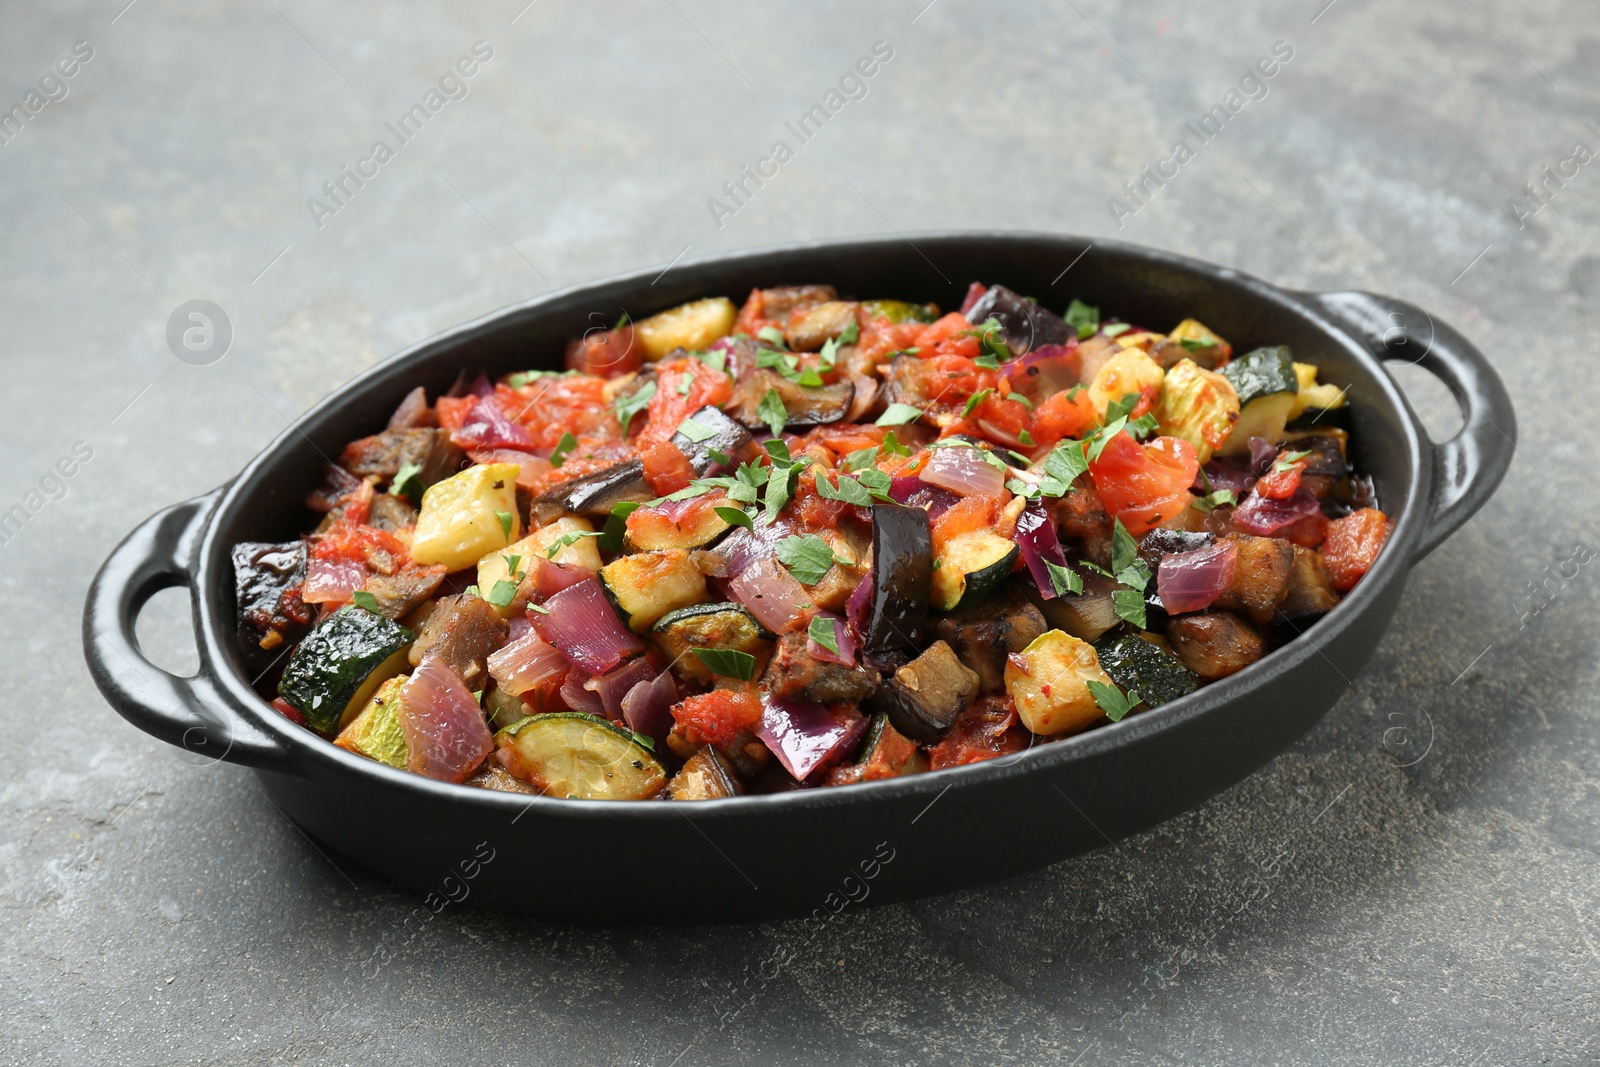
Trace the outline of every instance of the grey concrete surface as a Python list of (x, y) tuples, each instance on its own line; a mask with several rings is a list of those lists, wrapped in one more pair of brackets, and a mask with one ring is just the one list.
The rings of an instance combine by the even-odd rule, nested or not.
[[(0, 550), (0, 1062), (36, 1064), (731, 1063), (1584, 1064), (1600, 1059), (1600, 725), (1596, 567), (1570, 562), (1596, 547), (1600, 163), (1572, 164), (1521, 224), (1507, 201), (1583, 145), (1600, 147), (1600, 22), (1584, 0), (975, 3), (971, 0), (766, 5), (490, 0), (405, 6), (301, 0), (102, 0), (0, 7), (0, 105), (20, 104), (54, 61), (85, 40), (94, 54), (0, 152), (0, 351), (6, 378), (0, 511), (22, 501), (80, 440), (93, 454)], [(804, 237), (975, 226), (1064, 231), (1161, 245), (1303, 288), (1367, 288), (1412, 300), (1465, 330), (1499, 365), (1522, 414), (1521, 453), (1497, 498), (1413, 573), (1401, 610), (1370, 668), (1312, 735), (1235, 789), (1145, 835), (1016, 881), (901, 906), (849, 911), (814, 940), (789, 923), (707, 929), (583, 929), (452, 908), (412, 938), (397, 929), (418, 900), (319, 853), (236, 767), (199, 767), (120, 721), (93, 690), (79, 654), (79, 605), (99, 560), (146, 513), (217, 486), (329, 387), (421, 338), (515, 300), (616, 272)], [(768, 184), (719, 226), (705, 203), (881, 39), (894, 57)], [(350, 201), (317, 226), (306, 204), (481, 39), (494, 55)], [(1106, 204), (1282, 40), (1293, 59), (1119, 229)], [(164, 341), (169, 314), (189, 299), (214, 300), (232, 320), (232, 349), (209, 367), (181, 363)], [(178, 670), (193, 666), (183, 595), (155, 601), (140, 627), (151, 657)], [(1402, 367), (1403, 381), (1440, 434), (1455, 417), (1438, 383)], [(735, 985), (794, 955), (737, 1016)], [(378, 943), (399, 949), (375, 978), (361, 967)]]

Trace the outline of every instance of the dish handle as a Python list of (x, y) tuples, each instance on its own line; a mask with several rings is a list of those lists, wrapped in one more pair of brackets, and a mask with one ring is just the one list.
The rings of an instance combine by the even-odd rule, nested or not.
[(192, 598), (203, 594), (195, 587), (193, 564), (196, 543), (225, 487), (161, 510), (138, 526), (113, 550), (90, 585), (84, 614), (83, 641), (85, 656), (95, 684), (114, 709), (136, 727), (168, 743), (210, 760), (281, 769), (289, 760), (290, 750), (279, 740), (251, 724), (241, 703), (218, 680), (204, 656), (198, 674), (180, 678), (153, 665), (139, 650), (135, 630), (136, 619), (152, 595), (165, 588), (187, 586)]
[(1423, 559), (1487, 502), (1504, 476), (1515, 453), (1516, 420), (1512, 402), (1504, 384), (1484, 354), (1455, 329), (1408, 302), (1361, 291), (1303, 294), (1316, 308), (1336, 321), (1347, 335), (1361, 343), (1381, 361), (1418, 365), (1431, 373), (1451, 391), (1465, 419), (1461, 430), (1447, 442), (1432, 442), (1433, 489), (1429, 518), (1412, 559)]

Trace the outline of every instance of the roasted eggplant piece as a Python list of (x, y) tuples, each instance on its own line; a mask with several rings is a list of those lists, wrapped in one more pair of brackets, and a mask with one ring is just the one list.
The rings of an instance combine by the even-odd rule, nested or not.
[(302, 539), (283, 543), (242, 542), (234, 546), (231, 553), (235, 574), (238, 630), (247, 662), (253, 675), (277, 658), (285, 644), (297, 641), (309, 627), (314, 614), (300, 599), (300, 590), (306, 575), (307, 545)]
[(1118, 586), (1113, 579), (1091, 572), (1083, 575), (1083, 592), (1078, 594), (1069, 593), (1047, 600), (1041, 599), (1036, 588), (1030, 585), (1024, 587), (1025, 594), (1043, 614), (1050, 627), (1061, 630), (1079, 640), (1092, 643), (1120, 624), (1121, 620), (1117, 613), (1113, 593)]
[(979, 325), (991, 317), (999, 321), (1006, 343), (1015, 357), (1045, 345), (1065, 345), (1076, 333), (1063, 319), (1036, 303), (1001, 285), (996, 285), (989, 288), (967, 313), (967, 321)]
[(407, 498), (386, 493), (378, 493), (373, 496), (370, 514), (366, 524), (374, 528), (392, 532), (413, 527), (417, 521), (418, 511)]
[[(698, 476), (705, 477), (737, 469), (739, 462), (749, 459), (755, 442), (752, 434), (717, 407), (708, 405), (693, 413), (691, 417), (696, 424), (712, 432), (713, 436), (696, 441), (681, 432), (675, 433), (671, 440), (685, 455)], [(732, 464), (726, 467), (712, 455), (715, 451), (732, 459)]]
[(1166, 636), (1174, 651), (1183, 664), (1205, 681), (1215, 681), (1233, 674), (1261, 658), (1265, 650), (1264, 642), (1257, 631), (1237, 615), (1224, 610), (1173, 617), (1168, 626)]
[(879, 674), (875, 671), (817, 659), (808, 650), (809, 636), (804, 632), (795, 632), (779, 637), (762, 680), (763, 689), (780, 698), (823, 704), (842, 702), (859, 702), (869, 697), (879, 686)]
[(807, 427), (832, 423), (843, 419), (851, 409), (855, 393), (855, 386), (847, 380), (817, 387), (802, 386), (769, 369), (762, 368), (753, 372), (736, 387), (727, 410), (732, 417), (749, 429), (767, 430), (767, 424), (757, 409), (769, 390), (775, 390), (787, 413), (786, 427)]
[(436, 594), (448, 573), (444, 565), (424, 565), (412, 564), (392, 575), (372, 574), (367, 577), (364, 588), (377, 601), (377, 610), (388, 617), (397, 619), (408, 615)]
[(872, 506), (873, 522), (872, 538), (873, 562), (868, 613), (863, 626), (863, 651), (869, 658), (878, 653), (914, 650), (931, 603), (932, 569), (932, 541), (928, 513), (920, 508), (878, 502)]
[(464, 593), (440, 598), (419, 631), (408, 655), (411, 666), (417, 666), (426, 660), (433, 660), (450, 669), (472, 690), (484, 689), (487, 676), (487, 657), (505, 644), (509, 634), (509, 627), (492, 605), (479, 597)]
[(792, 314), (784, 330), (785, 339), (791, 351), (817, 351), (828, 341), (836, 338), (857, 321), (856, 313), (858, 305), (853, 302), (833, 300), (818, 304)]
[(688, 759), (671, 781), (668, 790), (670, 799), (684, 801), (720, 799), (740, 795), (743, 790), (729, 763), (714, 748), (707, 746)]
[(837, 299), (837, 290), (832, 285), (796, 285), (760, 290), (763, 318), (780, 321), (787, 319), (793, 312)]
[(1137, 692), (1147, 706), (1154, 707), (1195, 691), (1201, 685), (1200, 680), (1174, 653), (1150, 640), (1130, 633), (1105, 638), (1095, 644), (1099, 664), (1121, 689)]
[(921, 744), (936, 744), (954, 723), (959, 715), (978, 696), (979, 676), (965, 666), (945, 641), (935, 642), (917, 658), (897, 669), (891, 677), (884, 679), (866, 705), (869, 710), (884, 713), (898, 732)]
[(978, 676), (980, 694), (1004, 693), (1004, 673), (1008, 654), (1020, 652), (1050, 627), (1040, 610), (1021, 596), (1013, 596), (1008, 593), (951, 614), (940, 616), (933, 625), (933, 635), (947, 644), (966, 667)]
[(1293, 548), (1293, 558), (1284, 594), (1277, 606), (1277, 617), (1293, 621), (1307, 620), (1326, 613), (1336, 606), (1340, 598), (1334, 587), (1332, 579), (1319, 552), (1295, 544)]
[(340, 466), (359, 478), (374, 477), (390, 480), (408, 463), (420, 467), (418, 479), (425, 488), (454, 474), (466, 465), (466, 455), (451, 442), (448, 431), (434, 428), (387, 429), (380, 434), (354, 441), (347, 445), (340, 457)]
[(603, 520), (609, 516), (617, 504), (628, 502), (641, 503), (655, 498), (656, 494), (644, 477), (642, 461), (632, 460), (559, 484), (535, 499), (532, 504), (532, 518), (540, 525), (548, 524), (567, 512)]
[(1138, 546), (1138, 556), (1149, 568), (1152, 574), (1156, 574), (1163, 556), (1191, 551), (1211, 545), (1214, 541), (1213, 534), (1202, 532), (1190, 532), (1157, 527), (1146, 533), (1140, 540)]
[(1345, 454), (1345, 430), (1331, 429), (1326, 431), (1285, 433), (1281, 450), (1309, 453), (1304, 458), (1305, 465), (1301, 477), (1301, 485), (1320, 499), (1325, 497), (1350, 473)]
[(1213, 604), (1219, 610), (1240, 612), (1260, 624), (1271, 620), (1285, 594), (1294, 557), (1294, 546), (1286, 540), (1236, 533), (1224, 534), (1224, 540), (1236, 544), (1237, 552), (1232, 578)]

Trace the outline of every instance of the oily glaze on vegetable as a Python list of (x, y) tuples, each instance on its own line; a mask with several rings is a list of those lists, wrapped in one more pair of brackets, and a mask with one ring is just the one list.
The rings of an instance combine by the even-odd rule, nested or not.
[(1059, 314), (1004, 286), (973, 284), (960, 311), (893, 299), (847, 300), (826, 284), (753, 291), (740, 307), (716, 295), (571, 341), (564, 371), (463, 377), (444, 396), (413, 389), (379, 432), (351, 441), (306, 500), (322, 521), (296, 542), (235, 546), (240, 637), (246, 663), (275, 665), (277, 709), (354, 754), (439, 780), (574, 799), (700, 800), (875, 781), (996, 758), (1139, 713), (1245, 669), (1332, 609), (1375, 563), (1390, 530), (1367, 481), (1351, 471), (1344, 394), (1284, 345), (1238, 348), (1192, 317), (1163, 332), (1109, 319), (1077, 299)]

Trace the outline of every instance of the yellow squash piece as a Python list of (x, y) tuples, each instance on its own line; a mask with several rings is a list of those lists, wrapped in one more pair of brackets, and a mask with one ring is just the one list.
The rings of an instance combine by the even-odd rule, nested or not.
[(398, 714), (400, 691), (408, 676), (399, 674), (384, 681), (361, 711), (339, 734), (335, 741), (338, 746), (393, 767), (404, 769), (408, 766), (408, 748)]
[(717, 297), (699, 300), (664, 311), (634, 324), (635, 337), (641, 345), (645, 360), (657, 361), (679, 347), (690, 350), (703, 349), (729, 333), (736, 318), (736, 308), (728, 298)]
[[(602, 564), (596, 537), (582, 536), (558, 549), (552, 558), (548, 553), (564, 535), (593, 533), (593, 525), (589, 520), (575, 516), (564, 516), (505, 547), (496, 549), (483, 556), (477, 563), (477, 586), (486, 598), (500, 581), (512, 579), (509, 562), (515, 558), (521, 580), (536, 577), (539, 564), (546, 562), (579, 566), (598, 572)], [(510, 615), (511, 606), (509, 602), (506, 606), (496, 608), (503, 617)]]
[(1159, 364), (1140, 348), (1126, 348), (1111, 356), (1100, 368), (1089, 387), (1089, 396), (1097, 412), (1104, 416), (1108, 405), (1131, 393), (1136, 393), (1153, 400), (1161, 390), (1164, 374)]
[(1228, 437), (1240, 414), (1238, 395), (1230, 382), (1221, 374), (1203, 369), (1190, 359), (1182, 359), (1166, 372), (1154, 411), (1160, 434), (1186, 440), (1195, 447), (1199, 462), (1206, 463)]
[(1009, 657), (1004, 676), (1007, 691), (1015, 702), (1019, 716), (1029, 730), (1043, 737), (1084, 730), (1104, 714), (1087, 686), (1090, 681), (1111, 685), (1113, 680), (1099, 667), (1097, 654), (1090, 644), (1059, 630), (1050, 630), (1038, 637), (1019, 654)]
[(1298, 384), (1298, 391), (1288, 417), (1290, 421), (1299, 418), (1307, 409), (1332, 409), (1344, 406), (1346, 402), (1344, 391), (1340, 387), (1330, 384), (1318, 384), (1318, 369), (1315, 365), (1295, 362), (1293, 366)]
[(425, 491), (414, 533), (411, 554), (414, 561), (423, 564), (443, 564), (451, 572), (474, 565), (489, 552), (506, 548), (520, 536), (521, 523), (516, 502), (516, 479), (521, 469), (518, 464), (499, 463), (475, 466), (432, 485)]

